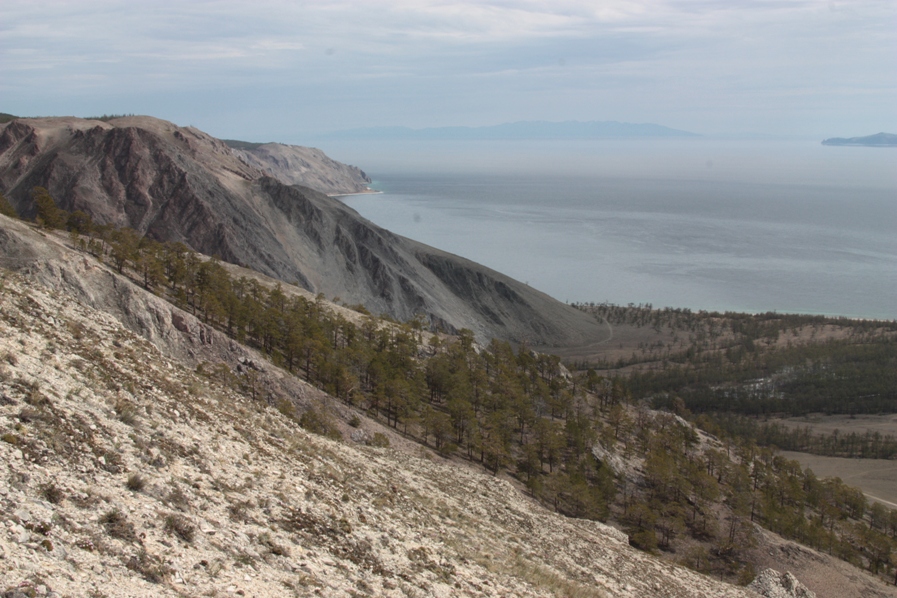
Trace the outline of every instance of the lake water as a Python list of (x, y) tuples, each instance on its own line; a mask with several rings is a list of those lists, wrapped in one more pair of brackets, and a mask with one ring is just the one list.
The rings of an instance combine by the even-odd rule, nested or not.
[(344, 201), (370, 220), (394, 232), (487, 265), (568, 302), (642, 303), (696, 309), (756, 312), (773, 311), (897, 319), (897, 148), (822, 147), (818, 141), (743, 141), (700, 139), (696, 140), (617, 140), (572, 142), (356, 143), (323, 148), (333, 157), (362, 166), (383, 194), (345, 197)]

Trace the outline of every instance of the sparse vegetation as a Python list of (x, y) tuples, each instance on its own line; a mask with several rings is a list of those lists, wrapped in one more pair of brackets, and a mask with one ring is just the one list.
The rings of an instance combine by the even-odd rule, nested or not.
[(338, 428), (326, 411), (314, 408), (310, 408), (303, 413), (298, 422), (300, 426), (310, 432), (336, 439), (341, 439), (342, 436)]
[(115, 403), (114, 408), (119, 420), (130, 426), (134, 426), (138, 424), (137, 410), (134, 405), (128, 402), (119, 400)]
[(64, 491), (55, 484), (51, 482), (41, 486), (41, 495), (44, 499), (53, 504), (60, 504), (65, 497)]
[(371, 446), (382, 448), (388, 448), (390, 445), (390, 441), (388, 437), (381, 432), (375, 432), (370, 442)]
[(179, 509), (180, 510), (188, 510), (190, 505), (189, 499), (185, 492), (180, 487), (175, 484), (165, 497), (165, 502), (171, 506)]
[(195, 527), (187, 518), (182, 515), (173, 513), (166, 515), (164, 522), (164, 528), (166, 532), (179, 538), (187, 543), (192, 543), (195, 535)]
[(145, 549), (140, 549), (137, 554), (128, 558), (125, 564), (127, 568), (138, 573), (147, 581), (158, 584), (164, 582), (165, 578), (170, 574), (170, 568), (165, 564), (161, 558), (149, 554)]
[(87, 120), (96, 120), (100, 121), (105, 122), (119, 118), (132, 117), (136, 115), (132, 114), (104, 114), (101, 116), (97, 116), (83, 117)]
[(134, 527), (123, 513), (117, 509), (108, 511), (99, 519), (99, 523), (104, 527), (106, 531), (111, 537), (122, 540), (126, 542), (133, 542), (137, 541), (137, 536)]
[(143, 490), (146, 484), (145, 478), (138, 473), (133, 473), (127, 478), (126, 485), (127, 489), (133, 492), (139, 492)]
[[(614, 519), (628, 530), (632, 543), (648, 551), (666, 551), (696, 569), (733, 580), (746, 578), (749, 567), (744, 552), (752, 543), (751, 523), (759, 523), (792, 538), (833, 553), (883, 575), (894, 570), (882, 553), (893, 551), (894, 539), (883, 515), (874, 515), (863, 497), (839, 482), (818, 480), (775, 453), (722, 429), (707, 417), (695, 420), (720, 439), (712, 442), (672, 414), (688, 418), (695, 398), (687, 384), (672, 392), (663, 391), (662, 376), (688, 372), (692, 362), (647, 365), (628, 379), (593, 367), (570, 373), (557, 358), (496, 341), (484, 348), (476, 347), (468, 330), (454, 338), (436, 337), (427, 345), (418, 326), (367, 319), (351, 322), (319, 300), (314, 302), (246, 279), (233, 279), (216, 260), (207, 261), (179, 247), (132, 240), (130, 233), (93, 231), (90, 240), (101, 258), (234, 338), (261, 349), (276, 364), (337, 397), (392, 429), (453, 459), (467, 459), (495, 475), (510, 474), (543, 503), (564, 514), (593, 519)], [(252, 367), (233, 369), (207, 364), (183, 384), (172, 386), (191, 406), (207, 399), (217, 384), (260, 400), (242, 414), (266, 411), (268, 394)], [(299, 535), (317, 533), (333, 539), (345, 538), (354, 524), (344, 517), (330, 519), (296, 509), (277, 519), (284, 531)], [(189, 497), (178, 484), (192, 481), (174, 477), (164, 502), (183, 513), (165, 516), (163, 531), (188, 543), (193, 541)], [(280, 401), (275, 408), (311, 432), (336, 437), (339, 429), (332, 415), (321, 405), (299, 411), (293, 402)], [(19, 418), (37, 430), (57, 400), (36, 386), (22, 396), (30, 403)], [(109, 536), (135, 543), (134, 530), (123, 513), (112, 510), (99, 520)], [(158, 435), (159, 467), (193, 457), (193, 449)], [(230, 518), (239, 523), (260, 521), (267, 506), (246, 501), (229, 509)], [(743, 338), (739, 349), (732, 347), (729, 373), (743, 374), (756, 365)], [(96, 374), (108, 389), (132, 398), (141, 385), (117, 376)], [(90, 447), (104, 470), (121, 471), (122, 463), (113, 447), (98, 445)], [(92, 363), (134, 359), (130, 348), (124, 343), (100, 350)], [(136, 424), (134, 402), (129, 397), (112, 403), (117, 417), (130, 425)], [(315, 467), (315, 476), (343, 485), (347, 476), (328, 465)], [(342, 541), (333, 549), (367, 563), (365, 550)], [(595, 455), (599, 445), (642, 474), (615, 470), (619, 462)], [(275, 557), (284, 547), (271, 535), (257, 540)], [(242, 466), (255, 467), (264, 458), (247, 448)], [(651, 413), (636, 399), (650, 399), (671, 413)], [(388, 447), (389, 436), (378, 431), (368, 443)], [(373, 499), (387, 505), (400, 499), (387, 491)], [(158, 259), (163, 273), (157, 277), (144, 260)], [(243, 492), (260, 484), (252, 474), (242, 486)], [(247, 438), (255, 435), (240, 423), (233, 429)], [(709, 385), (711, 367), (696, 376)], [(876, 554), (865, 547), (888, 546)], [(870, 338), (891, 333), (871, 330)], [(48, 343), (47, 355), (56, 353), (55, 345)], [(364, 426), (357, 415), (352, 427)], [(685, 553), (682, 546), (701, 546)]]
[[(0, 214), (9, 217), (14, 218), (18, 218), (18, 214), (7, 198), (0, 192)], [(0, 120), (0, 124), (2, 124), (2, 120)]]

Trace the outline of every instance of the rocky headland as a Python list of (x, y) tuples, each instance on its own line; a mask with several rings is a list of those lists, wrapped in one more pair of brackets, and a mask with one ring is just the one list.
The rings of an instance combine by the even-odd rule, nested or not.
[(342, 195), (369, 192), (370, 177), (358, 167), (343, 164), (330, 158), (319, 149), (278, 143), (251, 143), (233, 140), (223, 140), (236, 155), (247, 164), (264, 172), (286, 184), (308, 187), (329, 195)]

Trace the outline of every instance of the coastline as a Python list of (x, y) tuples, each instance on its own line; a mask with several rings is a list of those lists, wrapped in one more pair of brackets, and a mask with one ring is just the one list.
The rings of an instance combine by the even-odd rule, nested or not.
[(370, 189), (365, 190), (367, 191), (354, 192), (350, 193), (346, 193), (326, 194), (330, 197), (340, 197), (361, 195), (378, 194), (383, 194), (383, 191), (376, 190)]

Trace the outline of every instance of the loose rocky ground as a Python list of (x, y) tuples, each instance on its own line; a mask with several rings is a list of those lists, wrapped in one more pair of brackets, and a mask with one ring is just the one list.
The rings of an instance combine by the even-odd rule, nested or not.
[(0, 533), (0, 591), (17, 587), (63, 596), (275, 596), (294, 595), (361, 596), (747, 596), (749, 592), (660, 561), (629, 547), (623, 534), (599, 523), (568, 519), (544, 510), (501, 479), (401, 451), (364, 445), (377, 425), (363, 420), (354, 436), (361, 442), (339, 442), (308, 434), (272, 405), (244, 396), (223, 371), (205, 376), (162, 354), (156, 346), (126, 330), (115, 318), (12, 273), (4, 272), (0, 297), (0, 457), (7, 466), (0, 476), (0, 510), (5, 528)]
[[(0, 263), (0, 273), (0, 458), (8, 466), (0, 472), (0, 589), (70, 596), (465, 595), (550, 596), (746, 596), (751, 592), (718, 582), (629, 548), (624, 534), (599, 523), (563, 518), (532, 502), (512, 484), (460, 463), (444, 461), (269, 364), (253, 350), (234, 342), (89, 257), (66, 248), (65, 237), (33, 230), (19, 222), (2, 219)], [(896, 595), (893, 588), (842, 562), (764, 533), (757, 548), (759, 564), (793, 572), (821, 597)], [(334, 423), (348, 440), (339, 442), (306, 433), (295, 423), (296, 415), (309, 408), (340, 413)], [(391, 448), (372, 447), (377, 432), (389, 436)]]
[[(897, 596), (897, 587), (886, 584), (863, 571), (837, 558), (785, 539), (765, 530), (759, 530), (757, 546), (752, 549), (752, 560), (760, 571), (764, 567), (792, 573), (805, 587), (814, 592), (817, 598), (889, 598)], [(759, 589), (752, 584), (750, 588)], [(771, 598), (776, 594), (767, 594)]]

